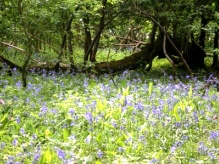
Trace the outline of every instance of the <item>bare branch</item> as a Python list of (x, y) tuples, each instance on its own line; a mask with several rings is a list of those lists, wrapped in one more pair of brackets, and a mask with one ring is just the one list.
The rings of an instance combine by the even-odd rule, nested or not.
[(3, 42), (1, 42), (1, 44), (14, 48), (26, 54), (25, 50), (16, 46), (13, 45), (9, 43)]
[(163, 50), (164, 54), (169, 61), (172, 65), (174, 72), (174, 81), (175, 79), (176, 71), (174, 62), (173, 61), (167, 53), (166, 48), (166, 35), (164, 35), (163, 46)]

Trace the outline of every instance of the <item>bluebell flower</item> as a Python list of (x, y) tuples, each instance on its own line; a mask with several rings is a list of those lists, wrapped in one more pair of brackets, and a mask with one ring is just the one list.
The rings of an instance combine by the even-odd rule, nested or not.
[(19, 124), (20, 122), (20, 117), (18, 115), (15, 119), (16, 123)]
[(41, 107), (40, 110), (41, 112), (45, 114), (46, 112), (47, 114), (47, 106), (45, 105)]
[(12, 142), (13, 145), (16, 146), (18, 145), (18, 140), (16, 139), (15, 138)]
[(76, 139), (75, 135), (71, 135), (70, 137), (69, 135), (69, 139), (74, 140)]
[(19, 81), (14, 85), (18, 88), (21, 88), (22, 84), (22, 83), (23, 82)]
[(5, 142), (1, 142), (0, 145), (0, 149), (3, 149), (5, 146), (6, 145)]
[(102, 158), (103, 156), (103, 152), (100, 150), (97, 151), (97, 156), (98, 158)]
[(86, 88), (88, 85), (88, 78), (87, 80), (85, 77), (83, 86)]
[(209, 150), (208, 155), (212, 160), (216, 159), (214, 154), (212, 154), (214, 153), (210, 151)]
[(19, 132), (23, 135), (27, 134), (26, 133), (24, 128), (22, 127)]
[(137, 102), (139, 103), (135, 104), (135, 109), (140, 110), (144, 110), (144, 106), (143, 106), (142, 102)]
[(174, 153), (175, 152), (177, 148), (175, 144), (173, 146), (172, 145), (170, 149), (171, 153)]
[(160, 162), (155, 158), (154, 158), (150, 160), (149, 164), (155, 164)]
[(181, 123), (180, 122), (176, 122), (175, 125), (177, 128), (181, 127)]
[(120, 147), (118, 148), (118, 152), (122, 153), (123, 151), (124, 153), (124, 148)]
[(198, 152), (202, 154), (206, 154), (207, 153), (209, 149), (205, 146), (203, 142), (199, 142)]
[(55, 115), (59, 112), (55, 109), (51, 109), (50, 112)]
[(89, 144), (91, 141), (91, 136), (89, 135), (85, 138), (85, 142)]
[(8, 156), (8, 158), (6, 164), (14, 164), (15, 160), (14, 162), (15, 158), (12, 156)]
[(71, 109), (70, 107), (69, 112), (70, 115), (74, 115), (75, 113), (75, 111), (72, 107)]
[(117, 125), (115, 121), (111, 121), (112, 126), (115, 128), (117, 128)]
[(57, 156), (58, 154), (59, 159), (65, 159), (65, 152), (59, 148), (57, 148), (56, 150)]
[(210, 132), (210, 134), (209, 139), (212, 140), (218, 140), (219, 138), (219, 131), (214, 131)]
[(86, 112), (85, 117), (85, 118), (89, 123), (90, 124), (94, 123), (93, 122), (93, 117), (91, 112)]
[(37, 163), (41, 155), (39, 153), (35, 153), (34, 156), (33, 163), (32, 161), (33, 164)]

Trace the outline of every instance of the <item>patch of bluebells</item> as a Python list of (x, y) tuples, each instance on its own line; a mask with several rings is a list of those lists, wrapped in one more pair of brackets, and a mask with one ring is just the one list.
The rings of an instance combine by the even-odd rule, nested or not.
[[(89, 91), (89, 77), (84, 82), (76, 79), (77, 83), (87, 88), (89, 93), (95, 93), (93, 98), (89, 95), (83, 95), (84, 92), (80, 92), (80, 86), (76, 91), (86, 98), (76, 97), (72, 100), (72, 108), (67, 109), (67, 114), (72, 117), (73, 121), (71, 123), (71, 136), (69, 136), (69, 144), (77, 142), (74, 146), (82, 144), (88, 146), (92, 142), (93, 136), (89, 134), (87, 137), (83, 136), (83, 131), (81, 134), (77, 134), (78, 123), (74, 120), (82, 117), (82, 120), (92, 124), (98, 122), (105, 121), (113, 126), (111, 130), (113, 135), (111, 136), (112, 140), (117, 140), (117, 132), (127, 134), (129, 136), (122, 147), (115, 145), (116, 149), (114, 152), (126, 154), (125, 150), (132, 144), (136, 146), (136, 141), (141, 143), (147, 151), (151, 145), (147, 145), (150, 141), (145, 144), (149, 137), (152, 136), (156, 138), (156, 140), (162, 140), (168, 132), (168, 128), (174, 127), (173, 131), (192, 128), (191, 123), (199, 130), (197, 124), (205, 114), (205, 109), (209, 112), (215, 112), (213, 103), (211, 103), (211, 100), (218, 100), (218, 95), (215, 95), (203, 97), (203, 100), (209, 100), (209, 106), (204, 106), (206, 101), (198, 101), (191, 105), (203, 106), (204, 107), (203, 112), (194, 110), (193, 106), (186, 107), (186, 111), (188, 120), (183, 120), (178, 122), (172, 121), (172, 115), (170, 114), (175, 104), (188, 95), (189, 87), (186, 85), (180, 82), (176, 84), (155, 84), (154, 87), (158, 93), (154, 92), (150, 97), (147, 97), (147, 91), (148, 83), (144, 79), (137, 74), (135, 76), (140, 78), (127, 82), (126, 85), (130, 87), (130, 95), (125, 96), (124, 102), (122, 105), (118, 100), (124, 97), (115, 87), (112, 87), (113, 83), (112, 81), (106, 84), (102, 83), (92, 90), (96, 91)], [(109, 115), (109, 120), (104, 120), (105, 116), (101, 113), (96, 113), (96, 103), (95, 99), (101, 99), (104, 95), (107, 101), (107, 110), (122, 109), (122, 118), (114, 118)], [(217, 148), (209, 147), (200, 142), (197, 149), (199, 154), (207, 156), (211, 159), (216, 159), (218, 152)], [(57, 121), (63, 121), (63, 128), (67, 125), (65, 121), (58, 119), (62, 110), (51, 109), (49, 110), (50, 105), (48, 102), (48, 106), (44, 104), (41, 106), (40, 111), (41, 117), (48, 113), (56, 115)], [(169, 150), (170, 153), (180, 153), (176, 150), (183, 146), (190, 137), (186, 134), (176, 139)], [(62, 149), (56, 147), (55, 151), (60, 160), (64, 163), (68, 155), (65, 151), (66, 148), (63, 145)], [(27, 120), (20, 121), (20, 115), (16, 113), (15, 118), (16, 123), (21, 127), (19, 131), (20, 135), (26, 135), (27, 133), (23, 127), (23, 123)], [(58, 87), (64, 87), (60, 95), (66, 95), (65, 90), (66, 82), (59, 83), (58, 76), (50, 75), (53, 76), (54, 86), (56, 82)], [(215, 130), (210, 132), (208, 138), (210, 142), (218, 141), (219, 135), (219, 131)], [(34, 150), (32, 153), (32, 163), (38, 163), (41, 156), (41, 151)], [(28, 87), (29, 91), (33, 90), (32, 96), (33, 95), (43, 88), (34, 84), (28, 83)], [(108, 155), (103, 153), (103, 151), (94, 147), (96, 157), (100, 159)], [(34, 134), (31, 139), (32, 145), (35, 146), (37, 141), (41, 139)], [(96, 132), (101, 133), (102, 128), (93, 126), (94, 136)], [(15, 139), (12, 145), (19, 147), (18, 140)], [(159, 159), (151, 159), (150, 163), (159, 163)], [(159, 132), (155, 129), (160, 127), (156, 125), (163, 125), (165, 129), (159, 129)], [(126, 78), (130, 78), (128, 70), (123, 76)], [(42, 97), (41, 97), (33, 108), (35, 109), (39, 101), (41, 105)], [(31, 97), (25, 97), (24, 100), (32, 101)], [(195, 89), (193, 95), (194, 97), (199, 95)], [(165, 104), (169, 111), (163, 112)], [(124, 80), (123, 78), (119, 77), (116, 82), (120, 85), (118, 80)], [(5, 149), (6, 146), (0, 146), (0, 149)], [(192, 79), (197, 83), (200, 82), (196, 79)], [(102, 93), (98, 93), (97, 87)], [(170, 77), (170, 81), (173, 81), (172, 77)], [(15, 164), (15, 159), (11, 161)], [(94, 79), (99, 83), (98, 79)], [(102, 144), (106, 144), (104, 140)], [(140, 85), (137, 83), (144, 83)], [(19, 100), (21, 98), (16, 96)], [(76, 83), (71, 81), (70, 83)], [(48, 116), (46, 119), (50, 119)], [(185, 119), (182, 116), (181, 119)], [(44, 120), (45, 123), (48, 120)], [(77, 141), (75, 138), (77, 135)], [(58, 141), (61, 138), (57, 138)], [(19, 140), (22, 143), (20, 139)]]
[(209, 137), (210, 140), (213, 141), (219, 141), (219, 131), (211, 131)]
[(59, 159), (64, 160), (66, 159), (66, 155), (64, 151), (61, 149), (57, 147), (56, 149), (55, 149)]
[(217, 155), (219, 151), (218, 149), (214, 147), (210, 148), (205, 145), (204, 142), (199, 142), (199, 145), (197, 150), (198, 152), (199, 153), (204, 156), (208, 156), (211, 160), (213, 160), (217, 159)]

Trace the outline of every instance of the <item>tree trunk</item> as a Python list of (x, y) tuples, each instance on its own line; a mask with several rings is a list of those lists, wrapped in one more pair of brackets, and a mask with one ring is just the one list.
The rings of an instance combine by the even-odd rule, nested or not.
[(72, 42), (73, 35), (71, 31), (71, 29), (68, 33), (68, 50), (69, 60), (71, 65), (74, 65), (73, 54), (73, 50), (72, 45), (73, 47)]
[(202, 46), (200, 47), (204, 49), (205, 48), (205, 44), (206, 32), (204, 28), (205, 28), (208, 23), (208, 21), (204, 16), (204, 14), (202, 14), (201, 19), (201, 33), (199, 37), (199, 45)]
[[(219, 31), (219, 30), (217, 30), (215, 31), (214, 44), (214, 50), (216, 50), (218, 47)], [(212, 67), (215, 68), (218, 64), (218, 55), (216, 51), (214, 52), (213, 56), (213, 60)]]
[(85, 64), (88, 60), (89, 56), (91, 56), (91, 53), (88, 53), (90, 45), (91, 45), (91, 35), (89, 25), (89, 17), (87, 17), (83, 19), (84, 25), (85, 23), (85, 29), (84, 27), (85, 32), (85, 36), (84, 47), (84, 62)]
[(150, 43), (153, 45), (155, 41), (155, 39), (157, 28), (157, 24), (153, 23), (152, 30), (150, 34)]
[[(101, 12), (102, 14), (99, 25), (98, 30), (99, 31), (103, 31), (104, 28), (104, 24), (106, 12), (106, 6), (107, 0), (102, 0), (102, 8)], [(99, 46), (99, 42), (100, 40), (101, 34), (99, 35), (98, 36), (93, 47), (93, 49), (92, 53), (90, 57), (90, 61), (92, 62), (95, 62), (96, 60), (96, 54)]]
[(74, 17), (73, 14), (72, 14), (68, 22), (67, 23), (65, 31), (65, 35), (64, 33), (62, 40), (61, 48), (58, 58), (58, 63), (56, 64), (56, 68), (55, 66), (57, 73), (58, 71), (60, 66), (62, 55), (63, 57), (63, 52), (66, 46), (67, 35), (70, 31), (71, 33), (71, 25)]

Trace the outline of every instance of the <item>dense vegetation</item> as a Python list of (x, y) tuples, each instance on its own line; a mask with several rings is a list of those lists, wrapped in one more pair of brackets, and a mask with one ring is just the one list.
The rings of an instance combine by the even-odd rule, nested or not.
[(95, 1), (85, 0), (37, 0), (10, 0), (0, 1), (0, 163), (14, 164), (39, 163), (62, 163), (66, 164), (83, 163), (219, 163), (219, 127), (218, 123), (219, 109), (218, 43), (219, 25), (219, 5), (217, 0), (208, 1), (204, 0), (156, 0), (99, 0)]
[(194, 78), (181, 74), (175, 82), (169, 71), (163, 70), (170, 66), (167, 62), (162, 68), (163, 72), (158, 68), (150, 72), (146, 75), (139, 71), (126, 71), (122, 74), (114, 76), (113, 82), (109, 75), (105, 74), (99, 77), (89, 77), (85, 74), (77, 74), (73, 76), (66, 74), (57, 74), (54, 72), (44, 73), (41, 75), (33, 74), (28, 77), (28, 84), (26, 89), (22, 89), (21, 75), (18, 71), (14, 71), (12, 77), (6, 75), (8, 70), (1, 72), (0, 85), (1, 83), (0, 95), (2, 99), (0, 103), (0, 119), (1, 123), (0, 130), (0, 155), (1, 163), (121, 163), (217, 163), (219, 158), (219, 134), (218, 130), (219, 96), (215, 84), (219, 82), (217, 78), (213, 74), (207, 78), (204, 74)]

